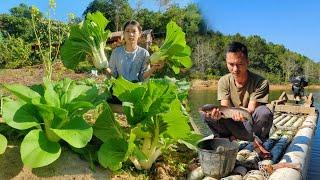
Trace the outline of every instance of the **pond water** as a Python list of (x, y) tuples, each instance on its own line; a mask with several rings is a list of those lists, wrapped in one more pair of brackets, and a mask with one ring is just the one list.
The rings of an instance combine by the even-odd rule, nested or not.
[[(202, 133), (205, 134), (209, 135), (211, 133), (207, 126), (201, 122), (198, 111), (198, 108), (205, 104), (218, 104), (216, 91), (210, 90), (194, 90), (190, 92), (189, 97), (189, 104), (191, 111), (191, 115), (196, 124), (200, 126), (199, 128)], [(320, 175), (320, 163), (319, 165), (320, 159), (320, 131), (319, 124), (314, 135), (313, 139), (311, 151), (311, 155), (307, 175), (307, 179), (319, 179)], [(316, 109), (320, 109), (320, 92), (319, 90), (307, 89), (305, 94), (313, 92), (314, 96), (314, 105), (318, 108)], [(271, 91), (269, 97), (269, 101), (275, 100), (276, 99), (281, 95), (282, 91), (283, 90), (274, 90), (276, 91)], [(290, 93), (290, 91), (287, 92)], [(319, 121), (319, 116), (318, 119)]]

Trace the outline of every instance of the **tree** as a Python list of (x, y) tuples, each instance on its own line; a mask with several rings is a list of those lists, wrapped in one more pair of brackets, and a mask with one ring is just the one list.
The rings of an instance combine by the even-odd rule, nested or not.
[(159, 28), (163, 25), (161, 22), (161, 13), (157, 12), (150, 11), (147, 9), (141, 9), (137, 11), (135, 19), (140, 23), (144, 30), (145, 29), (153, 29), (153, 31), (157, 33)]
[(19, 37), (25, 40), (25, 41), (29, 41), (31, 40), (33, 36), (33, 32), (31, 22), (31, 20), (27, 18), (23, 17), (16, 17), (11, 15), (5, 14), (1, 15), (0, 14), (1, 30), (5, 36), (5, 37), (8, 35), (16, 37)]
[(133, 15), (133, 11), (128, 2), (128, 0), (93, 0), (95, 1), (91, 2), (84, 12), (83, 15), (84, 16), (89, 12), (93, 13), (94, 12), (99, 11), (103, 13), (104, 15), (110, 22), (107, 27), (112, 31), (117, 31), (122, 30), (122, 25), (126, 22), (131, 19)]
[(161, 31), (165, 31), (165, 26), (170, 20), (171, 20), (175, 21), (186, 33), (188, 37), (189, 34), (190, 36), (198, 32), (200, 24), (202, 17), (198, 8), (195, 4), (191, 4), (189, 5), (185, 8), (181, 8), (177, 5), (173, 3), (163, 14), (161, 22), (165, 25), (161, 27)]
[(194, 34), (198, 32), (199, 30), (200, 23), (202, 19), (202, 17), (198, 8), (196, 4), (190, 4), (184, 9), (185, 13), (183, 20), (183, 28), (187, 34)]
[(289, 52), (287, 52), (280, 56), (281, 64), (282, 68), (284, 72), (285, 81), (289, 82), (291, 77), (296, 75), (295, 73), (298, 69), (299, 68), (297, 62), (297, 57), (293, 54)]
[(248, 53), (251, 67), (256, 69), (269, 71), (269, 69), (265, 62), (265, 58), (268, 53), (268, 47), (265, 39), (263, 39), (259, 36), (255, 35), (253, 36), (249, 36), (247, 39)]
[[(18, 5), (20, 6), (14, 7), (9, 10), (11, 15), (17, 17), (22, 17), (26, 18), (31, 19), (31, 6), (27, 6), (26, 4), (22, 3), (20, 4)], [(40, 17), (43, 17), (43, 14), (41, 12), (37, 15)]]

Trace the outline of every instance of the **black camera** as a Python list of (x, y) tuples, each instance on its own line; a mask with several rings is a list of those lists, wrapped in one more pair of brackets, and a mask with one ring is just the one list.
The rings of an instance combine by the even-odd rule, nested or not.
[(294, 95), (295, 98), (298, 97), (302, 98), (300, 97), (304, 96), (304, 86), (305, 88), (308, 84), (308, 83), (307, 79), (303, 76), (296, 76), (291, 79), (292, 87), (292, 91)]

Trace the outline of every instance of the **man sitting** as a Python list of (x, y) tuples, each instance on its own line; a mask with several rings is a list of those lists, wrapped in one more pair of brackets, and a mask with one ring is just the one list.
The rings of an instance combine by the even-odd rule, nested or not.
[(237, 42), (233, 42), (227, 47), (226, 60), (227, 67), (230, 73), (220, 78), (218, 85), (218, 99), (220, 102), (221, 106), (245, 108), (252, 116), (253, 124), (252, 124), (243, 117), (241, 113), (234, 113), (231, 119), (221, 119), (221, 113), (218, 108), (214, 109), (210, 112), (202, 112), (200, 117), (205, 121), (216, 137), (224, 137), (232, 139), (238, 139), (250, 141), (254, 141), (255, 143), (256, 150), (262, 152), (263, 156), (270, 156), (270, 153), (263, 148), (261, 141), (259, 142), (259, 138), (263, 141), (269, 137), (269, 132), (272, 125), (273, 115), (271, 111), (264, 105), (268, 103), (269, 86), (268, 81), (262, 77), (249, 71), (248, 68), (249, 61), (248, 56), (247, 47), (241, 43)]

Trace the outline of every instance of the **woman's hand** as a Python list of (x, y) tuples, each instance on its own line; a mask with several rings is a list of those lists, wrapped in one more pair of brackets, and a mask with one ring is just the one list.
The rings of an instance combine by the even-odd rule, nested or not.
[(160, 62), (150, 65), (151, 66), (150, 69), (143, 74), (144, 79), (148, 78), (153, 75), (156, 71), (162, 69), (164, 66), (165, 61), (164, 63), (164, 61), (160, 61)]
[(153, 72), (154, 72), (163, 68), (165, 63), (164, 61), (158, 61), (160, 62), (151, 65), (151, 68)]
[(112, 71), (108, 66), (105, 70), (105, 71), (108, 75), (112, 75)]

